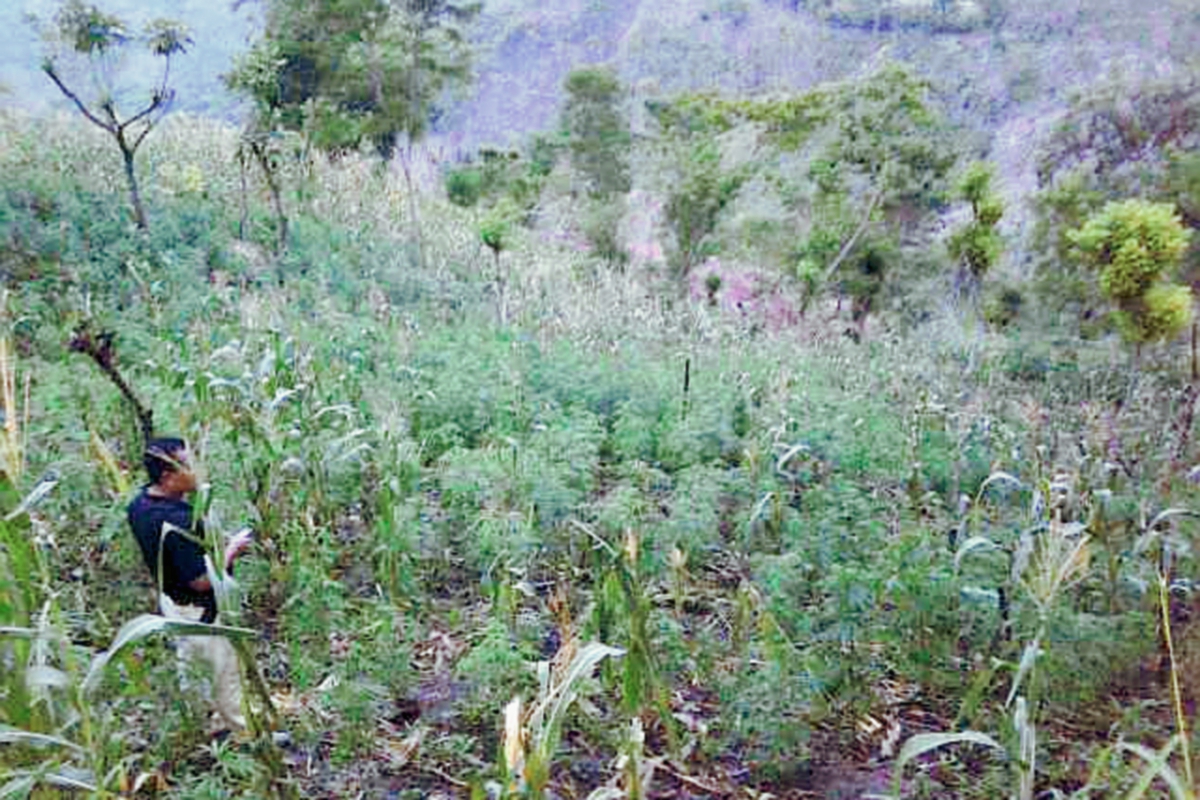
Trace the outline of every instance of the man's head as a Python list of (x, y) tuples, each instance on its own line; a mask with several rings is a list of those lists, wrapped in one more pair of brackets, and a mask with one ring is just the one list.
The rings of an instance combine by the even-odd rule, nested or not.
[(189, 460), (186, 445), (182, 439), (171, 437), (154, 438), (148, 443), (144, 456), (144, 465), (150, 478), (150, 482), (171, 495), (181, 495), (194, 491), (197, 486), (197, 481)]

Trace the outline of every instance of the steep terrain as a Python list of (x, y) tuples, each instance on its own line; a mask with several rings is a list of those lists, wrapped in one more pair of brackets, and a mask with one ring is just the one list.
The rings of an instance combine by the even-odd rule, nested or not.
[[(1135, 5), (1122, 0), (1013, 0), (992, 4), (992, 19), (949, 31), (890, 12), (919, 6), (909, 0), (892, 0), (875, 16), (850, 13), (863, 4), (846, 0), (804, 3), (778, 0), (568, 0), (547, 4), (525, 0), (488, 0), (476, 27), (477, 79), (440, 115), (431, 145), (445, 157), (462, 158), (481, 145), (515, 145), (528, 135), (555, 126), (566, 74), (584, 63), (614, 64), (634, 93), (634, 106), (647, 97), (694, 89), (754, 92), (795, 89), (852, 75), (885, 57), (910, 62), (937, 81), (950, 114), (981, 135), (979, 143), (1000, 166), (1003, 191), (1013, 201), (1033, 190), (1032, 147), (1075, 92), (1099, 80), (1163, 76), (1183, 68), (1200, 48), (1200, 11), (1188, 0), (1157, 0)], [(253, 34), (255, 3), (234, 12), (229, 4), (187, 0), (154, 3), (114, 0), (104, 6), (139, 22), (162, 14), (183, 20), (194, 30), (195, 48), (175, 65), (179, 109), (236, 119), (237, 105), (218, 80)], [(30, 12), (49, 19), (56, 5), (50, 0), (23, 0), (0, 5), (0, 85), (9, 89), (8, 100), (31, 108), (64, 107), (37, 68), (40, 46), (23, 16)], [(1016, 215), (1009, 220), (1010, 232), (1023, 223)], [(137, 75), (140, 64), (134, 61), (126, 72)]]

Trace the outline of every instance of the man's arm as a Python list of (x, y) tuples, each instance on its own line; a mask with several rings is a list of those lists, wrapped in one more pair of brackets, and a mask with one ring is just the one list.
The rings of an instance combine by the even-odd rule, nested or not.
[[(225, 572), (230, 572), (236, 559), (248, 550), (253, 540), (252, 530), (246, 528), (234, 535), (227, 543), (225, 550)], [(189, 588), (200, 593), (211, 591), (213, 587), (209, 577), (205, 574), (189, 582)]]

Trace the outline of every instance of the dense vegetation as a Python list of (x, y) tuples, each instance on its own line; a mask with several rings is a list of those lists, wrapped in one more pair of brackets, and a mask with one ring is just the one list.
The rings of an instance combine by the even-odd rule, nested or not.
[[(854, 78), (774, 94), (669, 93), (635, 105), (616, 72), (592, 65), (570, 75), (557, 125), (518, 148), (484, 150), (419, 192), (410, 148), (433, 113), (425, 89), (385, 108), (362, 86), (414, 87), (403, 48), (428, 33), (432, 48), (461, 42), (442, 28), (475, 15), (466, 3), (398, 4), (370, 30), (347, 31), (301, 14), (317, 5), (279, 0), (272, 25), (226, 80), (253, 101), (245, 127), (176, 114), (151, 129), (129, 155), (110, 129), (76, 116), (0, 115), (0, 411), (0, 796), (652, 797), (656, 796), (1195, 797), (1195, 522), (1197, 472), (1195, 339), (1189, 344), (1200, 188), (1192, 145), (1200, 100), (1193, 77), (1144, 83), (1128, 104), (1106, 86), (1081, 96), (1041, 142), (1040, 188), (1031, 198), (1037, 263), (1006, 264), (1004, 176), (946, 102), (947, 87), (906, 64), (882, 61)], [(184, 435), (204, 473), (201, 503), (214, 532), (253, 526), (257, 544), (222, 612), (242, 656), (253, 725), (244, 735), (213, 739), (203, 698), (181, 687), (169, 639), (186, 630), (154, 618), (151, 585), (123, 512), (140, 481), (140, 420), (108, 378), (77, 352), (81, 339), (104, 342), (162, 430)], [(885, 19), (850, 1), (810, 5), (832, 25), (938, 25), (950, 32), (999, 24), (1002, 3), (943, 3), (919, 13), (898, 2)], [(331, 55), (357, 65), (294, 96), (271, 94)], [(89, 25), (74, 51), (93, 67), (116, 29)], [(421, 75), (459, 79), (434, 50)], [(302, 31), (316, 27), (339, 49), (323, 51)]]

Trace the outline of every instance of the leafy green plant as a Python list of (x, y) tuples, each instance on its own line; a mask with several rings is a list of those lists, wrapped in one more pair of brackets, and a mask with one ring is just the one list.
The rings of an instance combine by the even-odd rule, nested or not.
[(628, 122), (622, 108), (623, 88), (613, 70), (601, 67), (588, 67), (574, 70), (567, 77), (564, 84), (567, 95), (562, 112), (562, 126), (565, 131), (573, 168), (581, 175), (589, 193), (595, 198), (606, 199), (628, 192), (631, 187), (628, 153), (631, 137)]
[(994, 167), (984, 162), (976, 162), (967, 168), (959, 180), (956, 189), (959, 198), (971, 205), (972, 218), (950, 237), (948, 244), (951, 257), (964, 268), (973, 286), (970, 294), (976, 294), (978, 285), (999, 258), (1003, 245), (996, 228), (1004, 212), (1002, 201), (990, 188), (994, 177)]
[(732, 202), (748, 176), (742, 172), (722, 170), (720, 148), (714, 138), (699, 138), (695, 141), (688, 140), (681, 144), (674, 161), (664, 213), (664, 220), (673, 241), (673, 267), (677, 274), (685, 277), (694, 266), (716, 250), (717, 244), (712, 238), (722, 211)]
[(0, 743), (11, 746), (50, 747), (53, 754), (37, 763), (12, 769), (1, 775), (12, 792), (19, 786), (28, 791), (38, 785), (81, 790), (100, 796), (115, 796), (128, 768), (127, 757), (122, 757), (114, 746), (120, 739), (110, 740), (120, 721), (105, 709), (99, 692), (117, 657), (133, 646), (155, 635), (215, 635), (237, 638), (254, 637), (255, 631), (172, 620), (152, 615), (144, 615), (130, 621), (118, 632), (109, 649), (91, 659), (70, 644), (56, 627), (37, 629), (5, 629), (5, 637), (19, 636), (50, 646), (55, 665), (44, 663), (26, 679), (30, 686), (53, 695), (73, 717), (56, 735), (7, 726), (0, 728)]
[(1126, 340), (1137, 345), (1176, 337), (1189, 323), (1192, 316), (1190, 288), (1167, 283), (1170, 274), (1179, 264), (1186, 250), (1191, 233), (1182, 223), (1172, 205), (1135, 200), (1110, 203), (1070, 237), (1080, 258), (1098, 272), (1101, 291), (1117, 308), (1117, 324)]

